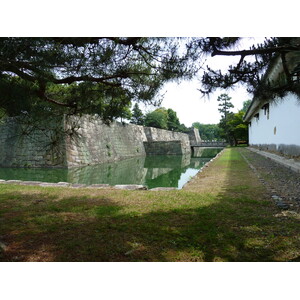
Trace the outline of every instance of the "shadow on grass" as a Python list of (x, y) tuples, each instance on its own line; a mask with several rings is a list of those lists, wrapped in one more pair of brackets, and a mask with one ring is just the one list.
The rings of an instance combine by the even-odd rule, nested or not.
[[(252, 197), (248, 196), (250, 187), (246, 185), (241, 186), (237, 180), (244, 168), (237, 153), (233, 152), (228, 157), (228, 173), (224, 189), (212, 203), (203, 205), (202, 201), (190, 208), (183, 204), (185, 199), (196, 196), (194, 192), (183, 191), (177, 192), (181, 200), (175, 208), (153, 209), (147, 212), (142, 212), (136, 207), (129, 208), (116, 203), (112, 197), (101, 198), (101, 203), (92, 198), (68, 197), (56, 202), (47, 200), (50, 195), (41, 193), (37, 196), (46, 201), (38, 203), (33, 199), (31, 204), (13, 208), (10, 212), (6, 206), (0, 216), (3, 226), (0, 240), (8, 245), (8, 250), (0, 254), (0, 261), (275, 261), (294, 260), (299, 258), (299, 239), (298, 221), (275, 217), (277, 211), (269, 200), (260, 198), (264, 191), (260, 191)], [(8, 199), (13, 195), (14, 199), (23, 199), (24, 193), (11, 192), (2, 192), (0, 199)], [(157, 192), (157, 199), (166, 200), (174, 192)], [(144, 198), (146, 202), (148, 192), (143, 192)], [(131, 191), (132, 198), (136, 194)]]

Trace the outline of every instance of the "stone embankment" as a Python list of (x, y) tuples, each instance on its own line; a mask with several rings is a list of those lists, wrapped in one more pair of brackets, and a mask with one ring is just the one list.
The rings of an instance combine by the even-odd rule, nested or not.
[[(89, 185), (85, 184), (74, 184), (66, 182), (51, 183), (49, 182), (32, 181), (12, 180), (1, 180), (0, 178), (0, 184), (13, 184), (27, 186), (52, 187), (59, 187), (78, 188), (82, 188), (103, 189), (107, 189), (128, 190), (148, 190), (147, 186), (141, 185), (130, 184), (126, 185), (116, 185), (112, 186), (108, 184), (93, 184)], [(156, 188), (149, 189), (152, 191), (169, 190), (175, 190), (178, 188), (168, 187), (158, 187)]]
[(101, 163), (118, 161), (125, 158), (150, 155), (183, 155), (191, 153), (190, 139), (199, 141), (200, 137), (196, 135), (198, 131), (194, 130), (188, 134), (149, 127), (145, 127), (137, 125), (112, 122), (109, 126), (103, 123), (99, 117), (85, 116), (80, 117), (76, 116), (62, 118), (55, 121), (45, 120), (38, 126), (32, 125), (29, 119), (8, 118), (0, 124), (0, 167), (48, 167), (65, 168), (101, 164)]
[[(259, 178), (261, 182), (265, 185), (271, 197), (280, 209), (289, 210), (300, 212), (300, 173), (296, 171), (295, 163), (293, 168), (288, 164), (284, 164), (284, 159), (276, 155), (276, 160), (274, 159), (274, 155), (266, 155), (257, 151), (251, 151), (247, 149), (239, 149), (242, 155)], [(293, 163), (290, 160), (289, 163)]]

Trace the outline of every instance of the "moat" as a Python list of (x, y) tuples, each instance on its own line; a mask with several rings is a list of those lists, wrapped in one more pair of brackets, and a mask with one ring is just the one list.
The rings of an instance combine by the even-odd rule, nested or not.
[(138, 184), (147, 186), (149, 189), (157, 187), (172, 187), (181, 189), (185, 183), (195, 176), (202, 167), (222, 150), (221, 148), (198, 148), (192, 155), (175, 155), (167, 156), (163, 155), (138, 157), (126, 159), (111, 163), (105, 163), (97, 165), (66, 169), (32, 168), (0, 168), (0, 179), (9, 180), (37, 181), (48, 182), (65, 182), (92, 185), (90, 184), (108, 184), (112, 185), (127, 184)]

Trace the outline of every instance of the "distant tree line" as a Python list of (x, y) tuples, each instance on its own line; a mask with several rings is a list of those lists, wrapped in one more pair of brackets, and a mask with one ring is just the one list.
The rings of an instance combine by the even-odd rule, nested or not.
[(159, 128), (174, 131), (185, 132), (189, 130), (185, 125), (180, 123), (179, 119), (176, 112), (171, 109), (167, 109), (163, 107), (155, 109), (154, 111), (144, 114), (137, 104), (136, 102), (133, 108), (131, 116), (130, 123), (140, 125), (151, 127)]
[(181, 124), (176, 112), (170, 108), (168, 109), (162, 107), (154, 110), (154, 111), (144, 114), (137, 103), (133, 107), (132, 112), (128, 111), (127, 112), (126, 118), (130, 120), (130, 123), (140, 125), (159, 128), (169, 130), (183, 132), (187, 132), (192, 128), (198, 129), (202, 140), (214, 140), (218, 141), (222, 140), (226, 140), (230, 145), (234, 146), (240, 143), (248, 143), (248, 126), (243, 120), (244, 115), (249, 107), (251, 100), (244, 101), (242, 109), (235, 113), (230, 110), (235, 107), (231, 102), (231, 98), (226, 94), (222, 94), (216, 99), (219, 103), (219, 111), (221, 114), (221, 121), (217, 124), (203, 124), (199, 122), (194, 122), (191, 128), (187, 128), (184, 124)]
[(196, 122), (192, 124), (193, 127), (199, 130), (199, 134), (200, 134), (202, 140), (208, 140), (213, 141), (211, 140), (216, 140), (218, 141), (223, 139), (221, 131), (221, 129), (218, 124), (203, 124), (199, 122)]

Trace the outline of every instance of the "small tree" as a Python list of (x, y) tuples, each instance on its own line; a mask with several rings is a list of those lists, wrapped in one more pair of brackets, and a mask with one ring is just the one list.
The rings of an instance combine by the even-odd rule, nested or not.
[(222, 128), (224, 137), (228, 140), (231, 146), (236, 146), (239, 140), (242, 141), (248, 141), (248, 128), (246, 124), (243, 121), (244, 112), (242, 111), (237, 112), (239, 113), (229, 113), (226, 120), (222, 118), (219, 124), (220, 128)]
[(232, 118), (233, 114), (230, 110), (230, 109), (234, 107), (232, 103), (230, 102), (231, 98), (226, 94), (221, 94), (217, 99), (218, 102), (220, 102), (219, 105), (220, 108), (218, 109), (221, 114), (221, 119), (219, 125), (220, 128), (223, 129), (225, 139), (232, 145), (236, 143), (235, 142), (232, 135), (231, 134), (231, 130), (229, 125), (228, 120)]
[(145, 118), (142, 111), (139, 107), (137, 103), (135, 103), (135, 104), (132, 111), (132, 115), (130, 123), (138, 125), (144, 125)]
[(243, 119), (244, 113), (243, 111), (239, 111), (238, 113), (233, 114), (230, 120), (228, 120), (228, 124), (230, 129), (230, 133), (236, 145), (239, 140), (242, 141), (248, 141), (248, 128), (247, 124), (244, 123)]
[(230, 102), (231, 98), (226, 94), (221, 94), (217, 99), (218, 102), (220, 102), (218, 106), (221, 107), (218, 109), (222, 116), (226, 121), (228, 113), (230, 112), (230, 108), (232, 108), (234, 107), (232, 103)]

